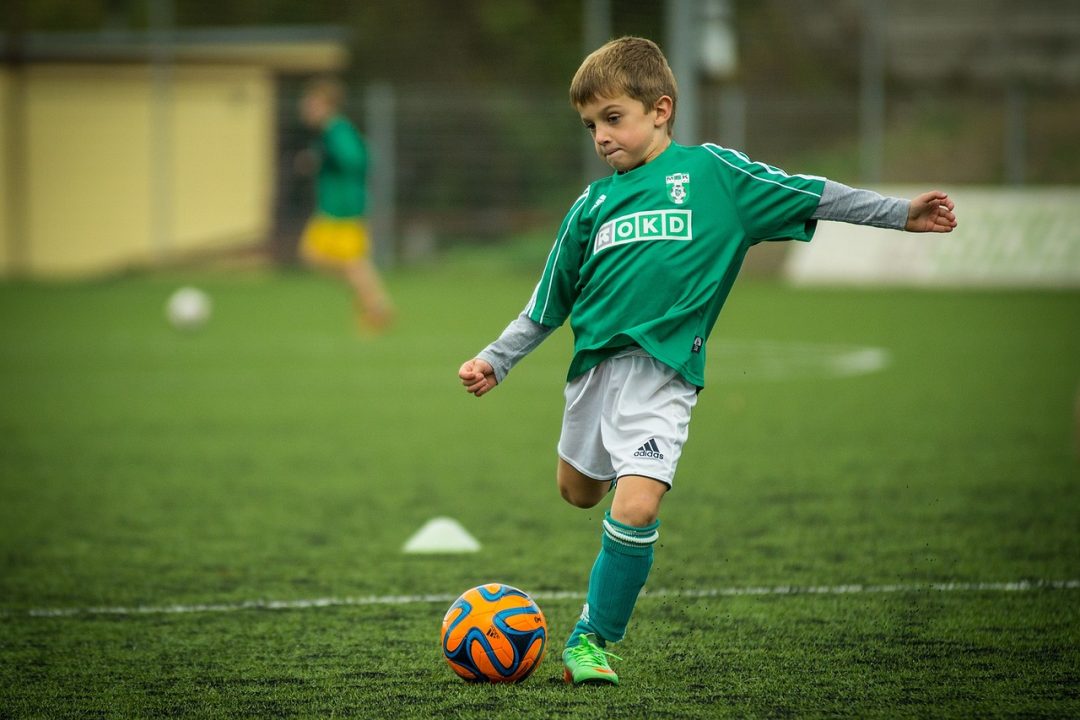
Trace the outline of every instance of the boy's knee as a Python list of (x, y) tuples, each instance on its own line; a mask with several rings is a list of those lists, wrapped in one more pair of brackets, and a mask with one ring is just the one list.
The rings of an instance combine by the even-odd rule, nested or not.
[(655, 522), (658, 516), (658, 506), (654, 503), (640, 502), (638, 503), (626, 504), (618, 508), (613, 507), (611, 513), (612, 518), (624, 524), (636, 527), (645, 527)]
[[(566, 484), (560, 480), (559, 485), (560, 494), (564, 500), (570, 504), (580, 508), (590, 508), (595, 506), (603, 499), (607, 491), (600, 488), (590, 488), (587, 486)], [(603, 484), (595, 481), (594, 481), (598, 485)]]
[(584, 475), (564, 461), (560, 459), (557, 475), (557, 484), (561, 497), (570, 504), (580, 508), (591, 508), (598, 504), (606, 495), (610, 486), (609, 482), (595, 480)]
[(611, 517), (619, 522), (635, 527), (643, 527), (651, 524), (657, 520), (661, 501), (668, 488), (666, 484), (652, 479), (640, 477), (625, 477), (620, 479), (611, 510)]

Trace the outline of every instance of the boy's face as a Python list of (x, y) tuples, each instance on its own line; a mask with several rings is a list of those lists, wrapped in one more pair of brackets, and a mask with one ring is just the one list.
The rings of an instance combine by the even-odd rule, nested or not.
[(664, 95), (649, 109), (641, 102), (624, 94), (613, 98), (598, 97), (577, 108), (583, 123), (592, 136), (597, 155), (618, 172), (626, 172), (649, 162), (665, 150), (671, 143), (666, 127), (671, 117), (672, 99)]
[(309, 92), (302, 96), (300, 103), (300, 114), (303, 122), (311, 128), (321, 128), (333, 114), (333, 107), (322, 93)]

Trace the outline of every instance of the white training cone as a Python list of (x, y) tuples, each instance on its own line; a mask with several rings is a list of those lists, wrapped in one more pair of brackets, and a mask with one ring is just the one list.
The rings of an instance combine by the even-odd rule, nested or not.
[(460, 523), (450, 517), (435, 517), (430, 520), (408, 539), (403, 548), (404, 553), (460, 553), (475, 552), (480, 549), (480, 544), (472, 535), (468, 533)]

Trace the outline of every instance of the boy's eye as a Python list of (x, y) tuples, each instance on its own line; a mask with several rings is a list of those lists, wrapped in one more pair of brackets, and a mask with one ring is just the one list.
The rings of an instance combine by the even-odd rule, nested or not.
[(617, 124), (621, 116), (616, 114), (612, 114), (607, 118), (607, 122), (612, 125)]
[(591, 133), (595, 133), (595, 126), (593, 123), (589, 122), (584, 122), (586, 123), (583, 123), (585, 128)]

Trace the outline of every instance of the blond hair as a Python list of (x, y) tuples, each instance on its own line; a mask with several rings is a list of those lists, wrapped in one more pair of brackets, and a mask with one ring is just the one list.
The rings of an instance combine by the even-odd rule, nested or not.
[(623, 94), (642, 103), (648, 112), (659, 99), (666, 95), (672, 99), (672, 110), (666, 131), (671, 135), (678, 95), (677, 82), (665, 57), (659, 47), (653, 41), (643, 38), (628, 36), (610, 41), (587, 56), (576, 72), (570, 86), (570, 102), (577, 109), (598, 98), (612, 98)]
[(341, 110), (345, 96), (345, 89), (343, 83), (335, 77), (327, 76), (321, 76), (309, 80), (304, 87), (304, 95), (318, 97), (325, 101), (333, 110)]

